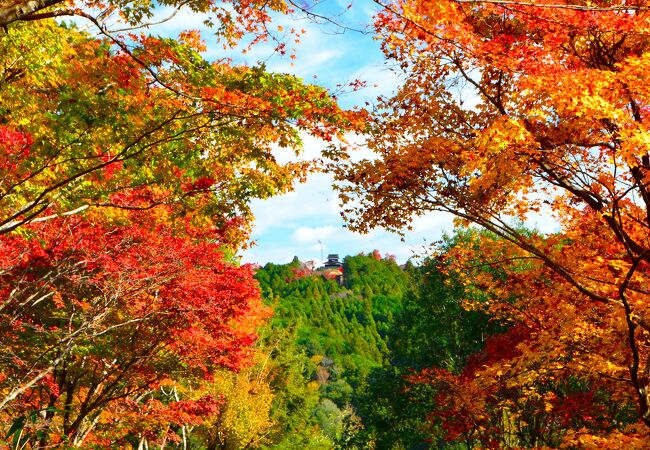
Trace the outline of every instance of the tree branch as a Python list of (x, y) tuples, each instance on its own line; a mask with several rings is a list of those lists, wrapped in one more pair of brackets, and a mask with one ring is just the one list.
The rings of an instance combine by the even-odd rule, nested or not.
[(0, 27), (5, 28), (11, 23), (22, 20), (29, 20), (28, 17), (34, 13), (49, 7), (63, 2), (63, 0), (30, 0), (26, 1), (20, 1), (11, 5), (0, 7)]

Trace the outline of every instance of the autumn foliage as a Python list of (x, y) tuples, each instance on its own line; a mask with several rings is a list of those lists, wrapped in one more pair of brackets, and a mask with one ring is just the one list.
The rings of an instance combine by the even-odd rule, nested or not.
[[(165, 431), (168, 420), (180, 425), (201, 421), (202, 409), (218, 407), (219, 398), (206, 398), (194, 408), (176, 401), (166, 405), (156, 398), (155, 389), (178, 381), (178, 375), (205, 377), (218, 367), (238, 368), (245, 364), (256, 326), (266, 315), (248, 267), (235, 267), (224, 259), (217, 240), (205, 240), (209, 232), (197, 230), (186, 224), (182, 230), (174, 230), (156, 214), (128, 213), (119, 226), (106, 226), (93, 217), (57, 219), (23, 229), (24, 236), (11, 235), (2, 238), (2, 342), (6, 351), (2, 363), (2, 403), (5, 419), (25, 417), (32, 411), (41, 411), (44, 419), (31, 424), (32, 431), (41, 431), (44, 440), (67, 441), (79, 444), (90, 437), (92, 442), (119, 443), (125, 433), (131, 435), (143, 427), (143, 436), (152, 432), (149, 426), (127, 427), (123, 418), (134, 414), (145, 423), (151, 420)], [(119, 426), (111, 417), (120, 417)], [(93, 441), (103, 435), (107, 440)]]
[[(434, 210), (454, 213), (460, 225), (476, 224), (491, 232), (448, 259), (449, 267), (488, 294), (483, 304), (467, 306), (487, 311), (527, 337), (507, 340), (517, 351), (512, 355), (500, 346), (501, 358), (489, 359), (471, 375), (450, 378), (440, 372), (428, 381), (447, 385), (448, 418), (463, 416), (468, 421), (450, 430), (469, 439), (499, 436), (501, 445), (567, 445), (620, 448), (638, 447), (646, 439), (650, 423), (649, 388), (650, 355), (648, 351), (650, 294), (648, 288), (650, 214), (648, 137), (650, 93), (647, 88), (650, 13), (642, 2), (486, 2), (408, 0), (388, 3), (375, 22), (387, 57), (402, 69), (405, 81), (393, 97), (383, 99), (374, 117), (372, 137), (366, 142), (379, 158), (357, 162), (339, 159), (336, 167), (351, 226), (363, 231), (377, 225), (395, 229), (407, 227), (411, 218)], [(513, 441), (505, 428), (516, 423), (534, 425), (522, 415), (526, 412), (554, 426), (561, 423), (570, 431), (553, 436), (554, 431), (538, 429), (532, 441), (521, 434)], [(518, 223), (541, 216), (552, 233), (546, 236), (523, 229)], [(632, 425), (624, 425), (614, 412), (603, 410), (609, 403), (636, 410)], [(477, 272), (475, 267), (492, 267), (495, 271)], [(495, 442), (483, 440), (481, 445), (492, 446)]]
[[(386, 55), (402, 73), (404, 82), (391, 98), (381, 98), (367, 129), (363, 115), (340, 110), (325, 90), (290, 76), (202, 57), (206, 45), (195, 30), (164, 39), (140, 31), (161, 6), (203, 12), (223, 44), (270, 39), (270, 15), (292, 12), (287, 3), (251, 1), (76, 2), (19, 0), (0, 4), (0, 250), (0, 416), (5, 440), (15, 447), (164, 445), (176, 441), (185, 446), (192, 426), (206, 442), (260, 442), (271, 427), (269, 387), (249, 369), (256, 328), (267, 316), (248, 266), (238, 266), (232, 254), (247, 241), (251, 200), (285, 192), (313, 168), (308, 162), (279, 163), (277, 151), (299, 151), (302, 132), (330, 141), (348, 131), (366, 131), (373, 159), (348, 158), (347, 149), (330, 153), (351, 227), (362, 232), (379, 225), (394, 230), (407, 228), (412, 218), (435, 210), (453, 213), (459, 226), (476, 225), (457, 244), (436, 254), (436, 270), (462, 288), (464, 310), (480, 312), (500, 328), (464, 366), (416, 370), (407, 378), (413, 391), (424, 385), (435, 396), (425, 423), (432, 435), (472, 447), (542, 447), (643, 448), (650, 437), (650, 92), (650, 12), (642, 2), (400, 0), (383, 4), (374, 24)], [(70, 15), (93, 25), (97, 37), (51, 20)], [(521, 225), (544, 217), (545, 234)], [(236, 417), (248, 417), (256, 426), (244, 429)], [(358, 317), (372, 318), (371, 304)], [(289, 271), (298, 282), (305, 273)]]
[[(234, 253), (246, 243), (251, 220), (250, 200), (288, 191), (312, 169), (309, 162), (278, 163), (277, 152), (299, 152), (302, 132), (329, 139), (362, 123), (355, 115), (341, 110), (324, 89), (305, 84), (294, 76), (268, 73), (263, 67), (236, 66), (227, 60), (207, 61), (201, 55), (206, 45), (197, 31), (182, 31), (177, 38), (158, 38), (137, 29), (155, 14), (154, 5), (146, 3), (42, 2), (0, 4), (0, 51), (4, 61), (0, 67), (0, 346), (0, 440), (16, 448), (57, 446), (110, 447), (161, 445), (176, 442), (188, 445), (190, 428), (206, 427), (229, 408), (225, 393), (207, 389), (217, 373), (224, 378), (251, 365), (257, 329), (270, 313), (261, 303), (251, 266), (238, 264)], [(270, 11), (287, 12), (285, 3), (238, 2), (227, 7), (207, 2), (182, 2), (197, 12), (207, 12), (223, 44), (232, 45), (246, 34), (252, 41), (267, 38)], [(99, 37), (54, 22), (51, 17), (74, 15), (94, 25)], [(120, 20), (127, 30), (109, 31), (108, 18)], [(156, 6), (179, 6), (171, 1)]]
[[(211, 63), (204, 60), (186, 37), (178, 40), (157, 38), (141, 34), (101, 41), (74, 30), (66, 30), (46, 20), (28, 24), (17, 24), (0, 44), (1, 51), (14, 65), (6, 69), (0, 113), (0, 141), (4, 154), (0, 167), (4, 187), (0, 197), (0, 233), (5, 233), (33, 220), (44, 220), (55, 215), (78, 213), (88, 208), (144, 208), (162, 204), (175, 207), (178, 214), (197, 211), (197, 218), (210, 215), (220, 227), (241, 218), (240, 226), (251, 220), (248, 202), (251, 197), (262, 198), (289, 190), (294, 180), (303, 178), (311, 167), (305, 162), (279, 164), (271, 150), (276, 144), (290, 152), (300, 148), (300, 131), (330, 137), (358, 122), (351, 114), (340, 111), (322, 88), (304, 85), (293, 76), (266, 73), (262, 67), (233, 67), (222, 61)], [(39, 51), (24, 52), (21, 44), (36, 42)], [(138, 204), (131, 204), (138, 194)]]

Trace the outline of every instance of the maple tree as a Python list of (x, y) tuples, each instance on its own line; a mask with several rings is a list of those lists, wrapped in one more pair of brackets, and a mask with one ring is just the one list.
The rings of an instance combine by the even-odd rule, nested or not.
[[(450, 266), (478, 277), (478, 285), (489, 294), (481, 308), (525, 331), (526, 337), (514, 342), (517, 353), (488, 364), (480, 379), (511, 387), (536, 387), (550, 377), (586, 379), (592, 394), (603, 389), (625, 404), (636, 403), (639, 425), (628, 428), (610, 417), (608, 426), (571, 430), (574, 445), (621, 445), (620, 439), (644, 439), (650, 425), (650, 355), (648, 351), (650, 294), (647, 289), (650, 263), (650, 216), (648, 136), (650, 95), (647, 85), (650, 14), (642, 2), (486, 1), (405, 1), (386, 3), (375, 21), (385, 53), (404, 73), (404, 83), (394, 96), (382, 99), (373, 117), (371, 137), (367, 142), (377, 159), (353, 161), (340, 154), (336, 166), (342, 198), (347, 204), (346, 214), (352, 227), (363, 232), (376, 225), (398, 230), (407, 227), (411, 218), (433, 210), (452, 212), (461, 224), (476, 223), (501, 239), (483, 237), (450, 260)], [(557, 232), (547, 236), (528, 232), (515, 224), (540, 214), (557, 223)], [(477, 274), (473, 266), (500, 267), (500, 276)], [(480, 402), (473, 402), (467, 410), (481, 410)], [(466, 392), (468, 402), (481, 397)]]
[[(239, 266), (229, 255), (245, 244), (252, 216), (249, 201), (287, 191), (312, 168), (309, 162), (278, 163), (277, 152), (298, 152), (304, 131), (327, 140), (362, 123), (356, 115), (341, 110), (323, 88), (305, 84), (294, 76), (269, 73), (262, 67), (236, 66), (226, 59), (209, 62), (200, 55), (206, 48), (197, 31), (181, 32), (177, 38), (158, 38), (135, 30), (109, 31), (105, 21), (113, 12), (134, 27), (153, 15), (152, 3), (80, 4), (49, 2), (7, 2), (0, 4), (0, 53), (0, 214), (0, 341), (6, 350), (0, 361), (0, 413), (3, 435), (14, 447), (163, 445), (177, 440), (186, 446), (190, 428), (204, 425), (228, 406), (219, 395), (192, 396), (220, 370), (240, 370), (250, 364), (256, 329), (269, 314), (260, 299), (250, 266)], [(233, 8), (196, 1), (191, 7), (197, 11), (209, 11), (223, 41), (230, 45), (247, 34), (253, 41), (264, 38), (269, 8), (284, 12), (284, 3), (239, 3)], [(53, 21), (52, 16), (77, 15), (95, 24), (100, 38)]]
[[(26, 223), (78, 213), (88, 208), (131, 208), (127, 201), (130, 192), (143, 186), (156, 187), (148, 190), (149, 205), (176, 204), (180, 215), (195, 210), (221, 220), (223, 227), (231, 220), (250, 221), (249, 200), (254, 197), (262, 198), (290, 189), (293, 182), (307, 174), (308, 162), (278, 164), (271, 150), (275, 144), (295, 150), (299, 148), (301, 130), (327, 137), (352, 123), (321, 88), (303, 85), (296, 77), (265, 73), (263, 68), (232, 67), (224, 62), (208, 63), (200, 57), (192, 35), (182, 35), (179, 40), (134, 36), (133, 49), (111, 48), (109, 41), (100, 41), (73, 30), (65, 30), (51, 22), (43, 21), (13, 28), (0, 41), (6, 60), (1, 102), (3, 163), (1, 170), (3, 190), (0, 196), (0, 233), (6, 233)], [(39, 43), (31, 52), (23, 51), (28, 42)]]
[[(29, 226), (26, 236), (2, 237), (1, 341), (6, 352), (0, 365), (0, 404), (5, 423), (12, 417), (21, 421), (31, 411), (42, 411), (42, 417), (32, 426), (34, 434), (22, 433), (25, 438), (37, 436), (40, 443), (66, 441), (78, 446), (89, 437), (105, 444), (119, 442), (121, 433), (133, 433), (140, 428), (152, 443), (154, 425), (162, 419), (193, 423), (204, 412), (199, 405), (184, 411), (178, 400), (165, 407), (154, 394), (159, 387), (189, 376), (207, 376), (219, 367), (239, 368), (246, 364), (257, 327), (267, 314), (261, 303), (249, 266), (236, 267), (224, 260), (214, 229), (198, 230), (187, 221), (175, 229), (167, 223), (168, 216), (158, 211), (146, 213), (135, 211), (119, 219), (122, 224), (102, 223), (102, 215), (59, 219)], [(203, 407), (217, 409), (218, 397), (205, 396)], [(120, 422), (110, 418), (119, 413)]]
[[(75, 16), (85, 17), (105, 24), (111, 22), (110, 17), (115, 16), (131, 27), (160, 22), (153, 19), (159, 9), (165, 8), (168, 10), (177, 11), (184, 7), (196, 13), (203, 13), (206, 25), (217, 28), (217, 33), (232, 43), (246, 34), (262, 40), (267, 33), (264, 25), (270, 18), (270, 11), (285, 12), (289, 9), (284, 1), (261, 2), (248, 0), (228, 2), (217, 2), (201, 0), (180, 1), (168, 0), (154, 3), (149, 1), (117, 1), (105, 2), (93, 0), (76, 2), (70, 2), (62, 0), (7, 0), (0, 3), (0, 27), (7, 29), (9, 25), (20, 21), (29, 22), (64, 16)], [(97, 23), (100, 28), (105, 27)]]

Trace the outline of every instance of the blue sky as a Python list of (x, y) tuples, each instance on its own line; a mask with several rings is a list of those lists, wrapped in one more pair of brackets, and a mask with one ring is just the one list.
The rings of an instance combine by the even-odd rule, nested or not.
[[(242, 261), (263, 264), (267, 262), (285, 263), (297, 256), (304, 261), (313, 259), (320, 260), (322, 254), (337, 253), (342, 256), (378, 250), (383, 254), (394, 254), (400, 263), (424, 251), (427, 244), (439, 238), (444, 230), (452, 230), (451, 217), (440, 213), (430, 214), (415, 221), (412, 230), (403, 238), (380, 229), (365, 235), (353, 233), (344, 226), (337, 197), (332, 187), (332, 178), (327, 174), (319, 173), (311, 176), (306, 183), (297, 185), (293, 192), (266, 200), (253, 201), (252, 207), (256, 220), (252, 235), (254, 245), (241, 253)], [(236, 63), (254, 64), (262, 60), (270, 71), (294, 74), (309, 82), (335, 90), (337, 85), (360, 79), (368, 83), (365, 89), (339, 96), (341, 107), (350, 108), (375, 102), (377, 96), (391, 93), (399, 83), (397, 76), (385, 63), (378, 41), (374, 40), (372, 34), (340, 29), (331, 25), (317, 24), (309, 20), (291, 20), (285, 17), (279, 17), (273, 27), (305, 29), (307, 33), (301, 37), (301, 42), (295, 46), (295, 61), (274, 53), (272, 44), (258, 44), (245, 54), (238, 49), (224, 52), (222, 45), (210, 36), (209, 30), (201, 30), (208, 47), (206, 59), (215, 59), (228, 56)], [(331, 16), (344, 12), (341, 22), (352, 28), (361, 30), (369, 24), (374, 13), (372, 2), (356, 3), (348, 10), (348, 3), (334, 1), (320, 3), (319, 10)], [(202, 18), (182, 9), (171, 21), (151, 29), (151, 33), (174, 36), (184, 29), (201, 28)], [(309, 136), (304, 136), (304, 152), (301, 158), (312, 158), (318, 156), (324, 144)], [(277, 154), (280, 159), (288, 156)]]
[[(443, 233), (453, 231), (451, 215), (435, 212), (415, 219), (404, 238), (377, 228), (364, 236), (347, 230), (341, 217), (339, 201), (332, 187), (332, 177), (325, 173), (316, 173), (290, 193), (265, 200), (254, 201), (251, 206), (256, 218), (252, 234), (253, 246), (241, 252), (241, 261), (262, 264), (268, 262), (287, 263), (297, 256), (304, 261), (321, 259), (321, 254), (337, 253), (341, 256), (372, 252), (375, 248), (383, 254), (395, 255), (399, 263), (424, 255), (431, 244), (439, 239)], [(156, 35), (177, 36), (180, 31), (199, 28), (208, 48), (204, 56), (208, 61), (228, 57), (236, 64), (254, 65), (263, 61), (269, 71), (296, 75), (308, 83), (318, 84), (336, 92), (337, 87), (358, 79), (366, 81), (367, 87), (358, 91), (339, 96), (339, 104), (345, 108), (374, 104), (379, 95), (388, 95), (399, 86), (400, 80), (385, 61), (378, 42), (370, 32), (359, 32), (305, 19), (278, 17), (269, 29), (306, 29), (300, 43), (293, 46), (291, 36), (286, 36), (287, 49), (296, 56), (295, 60), (277, 54), (273, 48), (278, 44), (266, 43), (258, 44), (244, 54), (240, 48), (226, 50), (203, 25), (204, 17), (181, 9), (170, 21), (151, 27), (149, 32)], [(323, 0), (315, 12), (331, 17), (350, 28), (360, 30), (369, 29), (376, 4), (370, 1), (356, 2), (349, 9), (347, 1)], [(304, 136), (304, 149), (300, 158), (310, 159), (317, 158), (324, 144), (310, 136)], [(526, 224), (547, 232), (558, 226), (551, 220), (538, 216)], [(278, 151), (277, 159), (296, 158)], [(363, 136), (350, 136), (351, 140), (362, 143)], [(161, 11), (159, 17), (167, 17), (173, 10)], [(361, 146), (360, 155), (372, 156)]]

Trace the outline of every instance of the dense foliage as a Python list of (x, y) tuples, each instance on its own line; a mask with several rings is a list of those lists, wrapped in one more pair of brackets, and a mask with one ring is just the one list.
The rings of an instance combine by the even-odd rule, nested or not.
[[(346, 258), (344, 264), (345, 282), (340, 286), (321, 272), (309, 271), (298, 259), (287, 265), (268, 265), (256, 272), (266, 300), (276, 312), (265, 334), (267, 343), (274, 342), (268, 356), (275, 366), (274, 401), (270, 414), (277, 421), (272, 448), (331, 448), (422, 449), (443, 446), (451, 448), (537, 447), (615, 442), (641, 448), (644, 441), (635, 437), (635, 401), (587, 371), (563, 370), (572, 364), (570, 354), (552, 355), (537, 347), (539, 329), (531, 323), (535, 309), (518, 310), (519, 306), (533, 290), (512, 284), (507, 305), (494, 309), (494, 297), (503, 293), (487, 289), (484, 280), (512, 281), (512, 275), (499, 266), (477, 263), (472, 270), (458, 271), (455, 259), (471, 248), (477, 261), (482, 261), (485, 241), (489, 241), (494, 252), (507, 243), (486, 232), (465, 231), (443, 241), (436, 256), (419, 267), (408, 264), (400, 268), (390, 259), (377, 259), (378, 252)], [(560, 356), (563, 365), (531, 369), (532, 361)], [(529, 264), (517, 266), (519, 276), (526, 277), (536, 266)], [(562, 326), (561, 317), (545, 327)], [(594, 440), (596, 435), (606, 433), (608, 439)], [(304, 401), (297, 402), (295, 396), (300, 392)]]
[[(205, 44), (195, 30), (161, 38), (145, 32), (162, 10), (174, 13), (183, 6), (203, 15), (222, 45), (271, 39), (270, 16), (292, 13), (291, 4), (276, 0), (186, 1), (11, 0), (0, 2), (0, 369), (0, 445), (16, 448), (86, 447), (273, 448), (367, 448), (496, 447), (646, 448), (650, 435), (650, 92), (646, 78), (650, 65), (650, 12), (638, 1), (399, 0), (382, 3), (374, 25), (386, 56), (402, 74), (403, 84), (390, 98), (381, 98), (371, 117), (341, 110), (325, 89), (265, 69), (203, 59)], [(299, 151), (302, 133), (339, 143), (347, 132), (364, 132), (373, 158), (350, 157), (345, 146), (328, 149), (350, 226), (360, 232), (378, 226), (403, 231), (414, 217), (438, 209), (454, 214), (465, 230), (443, 241), (421, 267), (401, 266), (378, 253), (346, 257), (342, 283), (299, 262), (259, 268), (238, 265), (232, 254), (245, 245), (252, 218), (249, 201), (288, 191), (314, 167), (308, 162), (278, 163), (277, 153)], [(556, 221), (554, 231), (545, 235), (519, 225), (538, 213)], [(95, 35), (52, 20), (68, 16), (92, 25)]]
[[(430, 211), (446, 211), (456, 215), (459, 224), (476, 224), (493, 233), (478, 238), (474, 245), (456, 249), (449, 261), (464, 283), (473, 283), (489, 294), (484, 302), (467, 306), (481, 309), (513, 325), (507, 351), (483, 364), (457, 384), (439, 372), (428, 377), (429, 383), (451, 385), (455, 394), (446, 399), (449, 416), (462, 417), (451, 427), (473, 445), (537, 445), (566, 445), (620, 448), (643, 445), (650, 431), (650, 293), (647, 288), (650, 274), (650, 166), (649, 162), (650, 96), (647, 80), (650, 49), (650, 12), (642, 1), (524, 1), (406, 0), (387, 3), (374, 22), (386, 56), (402, 74), (404, 82), (393, 96), (382, 99), (373, 116), (368, 145), (376, 157), (365, 159), (341, 157), (336, 163), (343, 198), (352, 228), (363, 231), (379, 225), (398, 230), (409, 226), (412, 218)], [(556, 226), (551, 236), (525, 232), (515, 224), (540, 215)], [(636, 407), (636, 424), (627, 428), (608, 403)], [(560, 410), (574, 402), (556, 400), (572, 394), (583, 396), (564, 422), (546, 413)], [(500, 274), (476, 274), (476, 266), (499, 267)], [(527, 426), (512, 432), (512, 410)], [(558, 422), (572, 431), (556, 434)], [(495, 428), (490, 427), (500, 414), (503, 421)], [(591, 422), (575, 421), (575, 416), (592, 418)], [(504, 436), (515, 432), (516, 441)]]
[[(272, 359), (281, 359), (294, 378), (287, 380), (285, 374), (279, 374), (282, 384), (278, 393), (273, 414), (277, 417), (280, 428), (275, 448), (312, 447), (315, 439), (321, 439), (323, 448), (349, 447), (361, 424), (354, 407), (354, 395), (365, 382), (372, 369), (381, 365), (387, 353), (387, 331), (401, 305), (403, 295), (412, 288), (413, 280), (390, 259), (359, 255), (345, 258), (344, 265), (345, 276), (343, 286), (321, 273), (308, 270), (297, 258), (289, 265), (268, 264), (257, 272), (256, 276), (268, 305), (273, 307), (274, 315), (268, 327), (266, 341), (273, 346)], [(302, 391), (304, 400), (297, 402), (294, 395)]]
[[(249, 417), (254, 426), (242, 426), (238, 414), (249, 399), (239, 389), (248, 385), (266, 389), (249, 368), (259, 356), (253, 348), (258, 328), (270, 313), (263, 305), (250, 266), (238, 266), (231, 255), (245, 243), (252, 218), (249, 202), (288, 190), (309, 171), (309, 162), (279, 164), (273, 152), (298, 152), (303, 132), (330, 139), (354, 124), (354, 116), (340, 110), (324, 90), (288, 75), (266, 73), (264, 67), (237, 66), (226, 60), (207, 62), (201, 54), (205, 46), (197, 32), (182, 32), (176, 39), (123, 30), (112, 33), (103, 21), (115, 13), (135, 27), (154, 14), (153, 3), (85, 4), (96, 9), (85, 10), (72, 2), (0, 3), (0, 153), (0, 368), (0, 440), (15, 448), (73, 447), (234, 446), (255, 441), (265, 432), (264, 401), (257, 399), (259, 417)], [(224, 15), (223, 7), (195, 1), (193, 9), (211, 11), (225, 43), (234, 43), (246, 30), (260, 39), (269, 18), (264, 5), (241, 5)], [(49, 18), (58, 15), (79, 15), (94, 24), (101, 38)], [(233, 24), (233, 17), (250, 9), (257, 11)]]
[[(344, 278), (342, 285), (326, 277), (326, 273), (309, 270), (297, 259), (286, 265), (268, 264), (256, 274), (265, 299), (275, 311), (264, 340), (273, 347), (270, 359), (282, 361), (276, 373), (281, 383), (273, 383), (276, 397), (272, 413), (279, 425), (274, 448), (295, 448), (298, 444), (312, 449), (315, 439), (327, 438), (323, 448), (409, 448), (425, 445), (432, 439), (425, 420), (434, 404), (433, 391), (427, 386), (409, 384), (408, 377), (416, 370), (436, 366), (459, 372), (470, 354), (480, 349), (486, 335), (501, 329), (480, 312), (465, 312), (461, 305), (463, 288), (457, 283), (446, 284), (442, 274), (433, 262), (420, 269), (410, 264), (400, 268), (391, 257), (382, 258), (376, 250), (373, 254), (346, 257), (343, 264)], [(292, 395), (302, 390), (304, 401), (297, 403)]]

